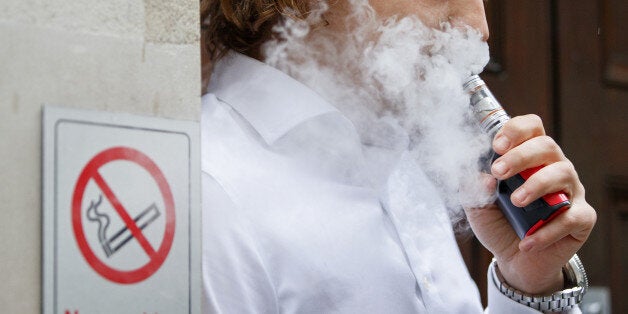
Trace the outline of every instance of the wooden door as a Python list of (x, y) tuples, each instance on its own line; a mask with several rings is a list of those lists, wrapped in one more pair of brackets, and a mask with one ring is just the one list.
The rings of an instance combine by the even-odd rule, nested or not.
[[(598, 210), (598, 222), (589, 240), (579, 253), (587, 269), (592, 285), (611, 287), (613, 313), (628, 313), (628, 300), (626, 296), (628, 281), (628, 223), (628, 88), (628, 36), (624, 32), (628, 27), (628, 0), (580, 0), (524, 1), (491, 0), (486, 2), (491, 36), (490, 40), (492, 59), (483, 76), (493, 91), (511, 115), (535, 113), (541, 116), (549, 133), (560, 143), (567, 156), (573, 161), (587, 190), (587, 200)], [(461, 245), (464, 257), (485, 301), (485, 272), (491, 256), (474, 240)]]
[(628, 267), (628, 177), (628, 38), (625, 32), (628, 28), (628, 3), (624, 0), (559, 0), (557, 4), (556, 14), (558, 73), (557, 93), (560, 111), (558, 120), (563, 148), (579, 170), (581, 178), (587, 189), (587, 198), (598, 211), (598, 222), (590, 239), (580, 252), (593, 285), (610, 286), (614, 313), (628, 313), (628, 300), (627, 296), (628, 272), (623, 268)]

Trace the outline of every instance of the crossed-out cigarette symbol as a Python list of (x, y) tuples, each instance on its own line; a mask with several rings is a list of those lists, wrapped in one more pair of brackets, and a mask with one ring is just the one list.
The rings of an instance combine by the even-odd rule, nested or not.
[[(86, 212), (87, 219), (95, 223), (98, 223), (98, 239), (107, 257), (110, 257), (129, 242), (134, 237), (127, 226), (122, 227), (110, 237), (107, 237), (107, 233), (110, 223), (110, 219), (109, 215), (102, 213), (98, 210), (102, 203), (103, 198), (100, 194), (97, 201), (92, 200)], [(160, 215), (160, 211), (154, 202), (136, 216), (133, 220), (140, 230), (142, 230), (155, 221)]]

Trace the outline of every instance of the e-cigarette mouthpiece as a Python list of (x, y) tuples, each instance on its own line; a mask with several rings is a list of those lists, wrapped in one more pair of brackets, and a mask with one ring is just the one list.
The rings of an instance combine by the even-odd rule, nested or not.
[(481, 78), (477, 75), (472, 75), (464, 85), (464, 89), (471, 95), (470, 104), (475, 116), (480, 123), (482, 129), (493, 138), (497, 132), (510, 118)]
[[(510, 199), (512, 192), (522, 185), (527, 179), (543, 167), (539, 166), (522, 172), (498, 183), (498, 194), (497, 203), (517, 234), (521, 239), (533, 233), (546, 223), (570, 207), (570, 202), (565, 194), (560, 192), (548, 194), (526, 206), (522, 208), (513, 205)], [(463, 85), (466, 92), (470, 93), (470, 104), (473, 112), (482, 129), (493, 138), (496, 134), (510, 118), (481, 78), (477, 75), (473, 75)], [(500, 156), (493, 153), (493, 161)]]

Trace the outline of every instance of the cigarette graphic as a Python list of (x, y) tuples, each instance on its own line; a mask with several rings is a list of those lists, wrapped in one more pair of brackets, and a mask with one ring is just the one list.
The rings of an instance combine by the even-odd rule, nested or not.
[[(133, 236), (127, 226), (123, 227), (116, 232), (111, 237), (107, 238), (107, 232), (110, 223), (110, 219), (108, 215), (98, 211), (98, 209), (102, 203), (102, 195), (100, 195), (97, 201), (91, 201), (89, 208), (87, 210), (87, 216), (88, 220), (98, 223), (98, 239), (107, 257), (111, 256), (128, 243), (133, 237)], [(152, 223), (160, 216), (160, 212), (155, 203), (150, 205), (134, 218), (134, 221), (140, 230), (142, 230)]]

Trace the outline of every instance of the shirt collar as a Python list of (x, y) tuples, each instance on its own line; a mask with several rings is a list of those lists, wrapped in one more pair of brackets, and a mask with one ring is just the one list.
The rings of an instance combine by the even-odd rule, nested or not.
[(278, 70), (259, 61), (235, 52), (230, 52), (215, 65), (209, 85), (208, 91), (216, 95), (218, 99), (227, 103), (252, 125), (267, 143), (271, 144), (284, 135), (294, 127), (311, 118), (330, 112), (338, 112), (338, 110), (327, 102), (319, 95), (306, 86)]

